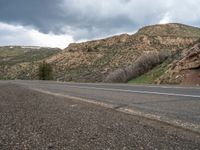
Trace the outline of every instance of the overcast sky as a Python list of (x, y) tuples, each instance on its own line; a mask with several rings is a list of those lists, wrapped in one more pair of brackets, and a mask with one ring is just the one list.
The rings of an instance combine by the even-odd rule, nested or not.
[(133, 33), (143, 26), (153, 24), (175, 22), (191, 25), (199, 27), (200, 25), (200, 0), (0, 0), (0, 45), (35, 45), (65, 48), (69, 43), (101, 38), (122, 33)]

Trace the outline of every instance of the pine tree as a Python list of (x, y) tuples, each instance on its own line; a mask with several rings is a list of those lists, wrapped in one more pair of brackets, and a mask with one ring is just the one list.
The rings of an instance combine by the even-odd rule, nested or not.
[(52, 66), (44, 61), (39, 65), (39, 79), (42, 80), (53, 80), (52, 70)]

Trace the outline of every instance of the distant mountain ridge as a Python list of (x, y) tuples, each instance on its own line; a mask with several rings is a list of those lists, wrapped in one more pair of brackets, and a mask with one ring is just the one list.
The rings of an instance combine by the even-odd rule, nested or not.
[(36, 63), (36, 62), (44, 59), (60, 52), (61, 52), (61, 49), (57, 48), (42, 47), (36, 46), (15, 46), (9, 45), (11, 46), (0, 46), (0, 79), (15, 79), (16, 77), (20, 79), (26, 79), (26, 74), (28, 75), (32, 73), (30, 72), (35, 72), (34, 68), (30, 67), (30, 68), (25, 67), (28, 65)]

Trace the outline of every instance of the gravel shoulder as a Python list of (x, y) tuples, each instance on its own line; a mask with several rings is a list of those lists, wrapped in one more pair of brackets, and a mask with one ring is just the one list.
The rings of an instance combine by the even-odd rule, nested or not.
[(4, 150), (17, 149), (23, 150), (24, 149), (70, 149), (74, 150), (81, 149), (100, 149), (117, 149), (121, 150), (136, 149), (178, 149), (182, 150), (187, 149), (200, 149), (200, 135), (178, 128), (172, 127), (163, 123), (123, 113), (110, 109), (87, 103), (49, 95), (27, 89), (18, 85), (1, 83), (0, 86), (0, 149)]

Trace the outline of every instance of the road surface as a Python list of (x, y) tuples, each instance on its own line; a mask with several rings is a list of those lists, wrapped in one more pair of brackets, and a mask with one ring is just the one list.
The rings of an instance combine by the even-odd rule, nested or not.
[(81, 98), (88, 100), (91, 102), (96, 102), (101, 104), (105, 106), (111, 107), (118, 110), (143, 116), (167, 122), (175, 125), (184, 127), (195, 131), (200, 132), (200, 87), (191, 87), (169, 86), (150, 86), (119, 84), (108, 84), (76, 83), (61, 83), (57, 82), (25, 81), (12, 81), (12, 83), (20, 84), (30, 88), (45, 92), (49, 92), (52, 94), (56, 94)]
[(43, 149), (57, 149), (65, 147), (72, 149), (87, 149), (93, 147), (93, 149), (129, 149), (133, 148), (142, 149), (198, 149), (200, 146), (199, 128), (200, 122), (200, 89), (197, 87), (158, 86), (127, 85), (121, 84), (86, 84), (53, 82), (31, 81), (0, 81), (0, 113), (1, 117), (0, 128), (0, 148), (9, 149), (14, 147), (24, 149), (23, 145), (29, 149), (36, 145)]

